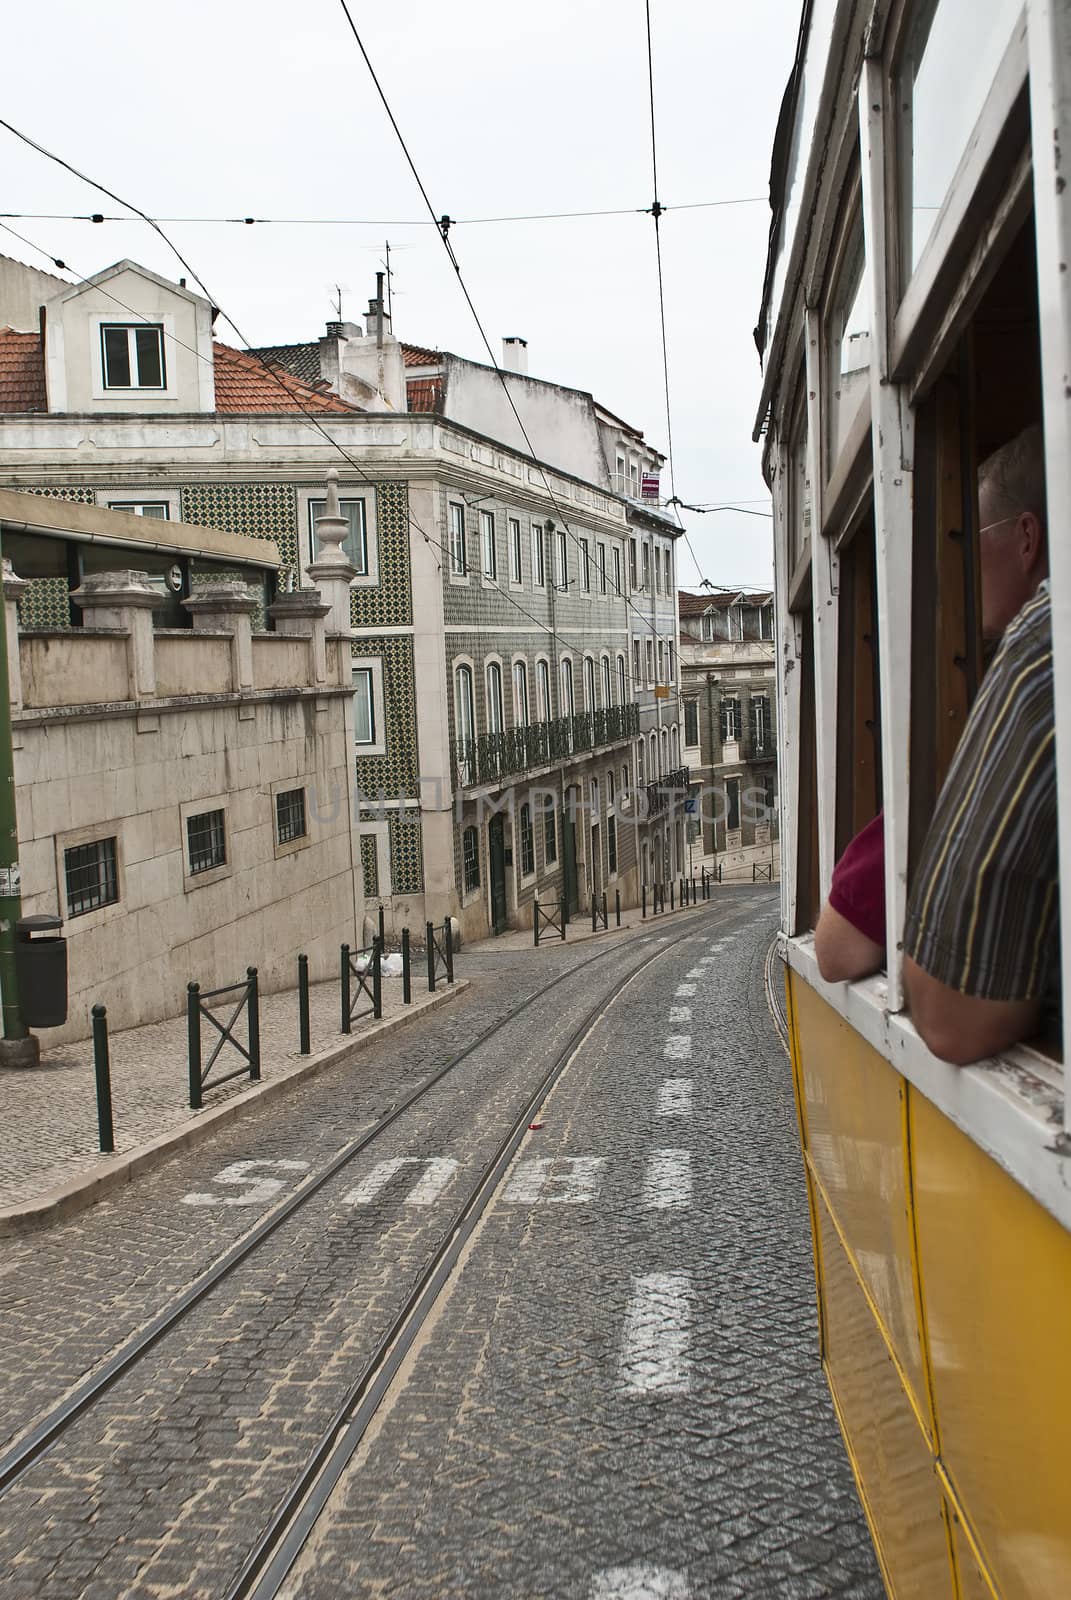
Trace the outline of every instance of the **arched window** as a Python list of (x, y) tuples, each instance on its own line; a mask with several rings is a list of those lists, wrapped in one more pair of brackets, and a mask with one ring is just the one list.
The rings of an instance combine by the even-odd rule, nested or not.
[(479, 835), (475, 825), (464, 828), (462, 838), (463, 880), (464, 891), (469, 891), (479, 888), (480, 880), (479, 849)]
[(661, 775), (665, 775), (669, 770), (669, 763), (668, 759), (669, 751), (669, 731), (663, 728), (661, 731)]
[(514, 662), (513, 671), (514, 710), (516, 726), (527, 726), (530, 721), (527, 667), (523, 661)]
[(489, 733), (501, 733), (504, 729), (504, 721), (501, 667), (496, 663), (490, 663), (487, 668), (487, 727)]
[(519, 823), (521, 863), (521, 876), (530, 876), (535, 872), (534, 834), (531, 807), (527, 801), (520, 806)]
[(562, 716), (574, 716), (575, 710), (572, 661), (566, 658), (561, 661), (560, 669), (561, 675), (561, 700), (560, 711)]
[(608, 656), (603, 656), (601, 664), (602, 670), (603, 705), (608, 708), (613, 702), (613, 689), (611, 663)]
[(540, 659), (537, 663), (537, 714), (540, 721), (551, 720), (552, 712), (550, 673), (550, 666), (546, 660)]
[(455, 717), (457, 741), (457, 764), (459, 780), (464, 785), (475, 781), (475, 719), (472, 669), (462, 664), (455, 671)]
[(627, 681), (626, 662), (624, 654), (617, 655), (618, 703), (623, 706), (627, 703)]
[(595, 710), (597, 705), (596, 692), (596, 671), (594, 659), (588, 655), (584, 660), (585, 711), (591, 712)]
[(656, 732), (652, 731), (649, 736), (649, 773), (652, 780), (656, 779), (660, 774), (658, 744)]
[(645, 780), (645, 742), (641, 739), (638, 743), (636, 748), (637, 752), (637, 764), (638, 778), (641, 783)]
[(671, 755), (671, 765), (674, 770), (679, 767), (679, 732), (678, 727), (675, 723), (671, 729), (670, 739)]

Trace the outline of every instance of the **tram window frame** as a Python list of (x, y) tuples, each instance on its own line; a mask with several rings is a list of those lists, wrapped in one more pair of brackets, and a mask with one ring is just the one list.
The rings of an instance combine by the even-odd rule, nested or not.
[[(814, 495), (807, 472), (809, 438), (805, 381), (801, 373), (796, 399), (792, 409), (792, 423), (789, 435), (788, 458), (789, 481), (788, 488), (787, 561), (786, 565), (789, 581), (789, 608), (793, 610), (800, 608), (804, 598), (801, 590), (805, 588), (807, 600), (810, 592), (809, 573), (813, 535)], [(805, 511), (801, 504), (801, 487), (804, 483), (808, 488), (810, 502)]]
[[(856, 154), (846, 186), (845, 199), (838, 218), (829, 273), (829, 287), (822, 306), (821, 401), (822, 450), (821, 455), (823, 489), (832, 484), (841, 462), (850, 450), (857, 451), (860, 432), (860, 418), (866, 417), (865, 428), (869, 434), (870, 384), (865, 380), (853, 405), (845, 406), (842, 419), (840, 405), (841, 385), (845, 376), (841, 371), (844, 336), (850, 313), (860, 294), (869, 295), (863, 223), (861, 168)], [(855, 371), (869, 374), (870, 362)], [(870, 314), (868, 335), (874, 331)]]
[(838, 628), (838, 681), (837, 685), (835, 855), (838, 860), (851, 840), (881, 810), (883, 785), (879, 667), (880, 644), (878, 615), (876, 541), (873, 506), (865, 507), (840, 546)]

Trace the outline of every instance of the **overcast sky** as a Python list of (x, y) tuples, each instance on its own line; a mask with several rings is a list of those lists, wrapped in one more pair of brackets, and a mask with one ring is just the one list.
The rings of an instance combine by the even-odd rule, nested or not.
[[(341, 284), (345, 318), (364, 312), (388, 237), (392, 246), (394, 330), (401, 339), (487, 359), (435, 228), (418, 224), (424, 206), (337, 0), (188, 0), (181, 8), (148, 7), (143, 0), (40, 0), (6, 17), (5, 119), (156, 217), (360, 218), (362, 226), (231, 226), (177, 221), (166, 228), (216, 299), (253, 345), (318, 337)], [(503, 334), (527, 337), (532, 375), (587, 390), (667, 450), (653, 227), (647, 215), (464, 225), (461, 219), (648, 207), (653, 199), (643, 0), (545, 0), (539, 8), (498, 0), (370, 5), (354, 0), (350, 9), (436, 211), (459, 220), (450, 239), (497, 356)], [(757, 318), (769, 222), (767, 195), (771, 139), (799, 28), (799, 0), (651, 0), (662, 229), (676, 492), (689, 503), (746, 502), (753, 512), (769, 511), (751, 433), (761, 377), (751, 332)], [(12, 220), (10, 225), (85, 276), (128, 256), (173, 279), (184, 270), (145, 224)], [(726, 511), (683, 517), (705, 577), (724, 585), (772, 583), (769, 521)], [(119, 208), (1, 131), (4, 213), (115, 213)], [(0, 251), (48, 268), (45, 259), (0, 230)], [(683, 587), (698, 578), (682, 540), (678, 572)], [(759, 203), (674, 211), (673, 206), (752, 199)]]

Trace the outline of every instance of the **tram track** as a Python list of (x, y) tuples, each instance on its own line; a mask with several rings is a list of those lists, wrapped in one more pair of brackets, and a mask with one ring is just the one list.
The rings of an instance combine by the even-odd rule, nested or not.
[[(56, 1405), (41, 1415), (0, 1458), (0, 1496), (17, 1484), (119, 1380), (130, 1373), (195, 1308), (251, 1258), (260, 1247), (345, 1168), (465, 1062), (557, 988), (593, 966), (623, 952), (617, 942), (540, 987), (419, 1084), (364, 1131), (342, 1147), (321, 1170), (309, 1176), (253, 1226)], [(689, 937), (710, 917), (711, 907), (686, 914), (689, 926), (634, 966), (586, 1015), (579, 1032), (586, 1033), (599, 1013), (636, 974)], [(727, 914), (714, 920), (714, 927), (732, 920), (741, 907), (717, 907)], [(557, 1077), (565, 1067), (556, 1056), (552, 1073)], [(527, 1109), (516, 1119), (523, 1137)], [(541, 1098), (549, 1091), (541, 1084), (534, 1098)], [(576, 1047), (571, 1038), (565, 1047), (572, 1054)]]

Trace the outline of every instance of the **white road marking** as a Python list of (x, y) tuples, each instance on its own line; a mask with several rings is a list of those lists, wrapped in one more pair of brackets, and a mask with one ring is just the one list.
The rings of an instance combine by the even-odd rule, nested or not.
[(696, 993), (696, 983), (680, 983), (675, 992), (676, 997), (685, 998), (694, 996)]
[(343, 1197), (343, 1204), (362, 1206), (372, 1203), (398, 1173), (409, 1167), (424, 1167), (425, 1171), (413, 1188), (405, 1197), (405, 1204), (430, 1205), (435, 1201), (455, 1174), (459, 1162), (450, 1158), (397, 1157), (385, 1160), (377, 1164), (358, 1185)]
[(691, 1378), (691, 1361), (689, 1351), (692, 1289), (690, 1273), (681, 1271), (637, 1276), (632, 1279), (632, 1294), (626, 1313), (620, 1372), (625, 1391), (632, 1394), (681, 1394), (689, 1392)]
[(716, 956), (709, 956), (701, 957), (699, 963), (701, 966), (705, 966), (716, 963)]
[(692, 1195), (692, 1173), (690, 1152), (678, 1149), (656, 1149), (649, 1155), (645, 1167), (643, 1191), (643, 1205), (650, 1208), (685, 1208), (690, 1204)]
[(675, 1060), (690, 1060), (692, 1055), (692, 1039), (690, 1035), (668, 1035), (664, 1043), (663, 1054), (666, 1059)]
[(191, 1192), (182, 1197), (183, 1203), (193, 1206), (242, 1206), (265, 1203), (276, 1195), (284, 1186), (283, 1180), (252, 1172), (255, 1167), (292, 1172), (305, 1172), (310, 1164), (304, 1160), (270, 1159), (257, 1159), (239, 1160), (227, 1166), (213, 1177), (212, 1182), (221, 1184), (246, 1186), (243, 1193), (236, 1195), (220, 1195), (203, 1192)]
[(674, 1006), (669, 1009), (668, 1020), (671, 1024), (678, 1024), (690, 1022), (691, 1018), (691, 1008), (687, 1006)]
[(709, 976), (702, 966), (697, 965), (686, 972), (686, 978), (693, 979), (705, 978)]
[(644, 1564), (603, 1569), (594, 1576), (590, 1600), (691, 1600), (691, 1591), (684, 1575), (676, 1570)]
[[(505, 1202), (531, 1204), (544, 1200), (553, 1203), (584, 1203), (596, 1198), (605, 1159), (592, 1157), (559, 1158), (533, 1158), (520, 1162), (503, 1191), (502, 1198)], [(550, 1184), (560, 1185), (560, 1192), (545, 1192)]]
[(664, 1116), (691, 1115), (693, 1110), (693, 1078), (671, 1078), (665, 1080), (660, 1087), (657, 1100), (656, 1115)]

